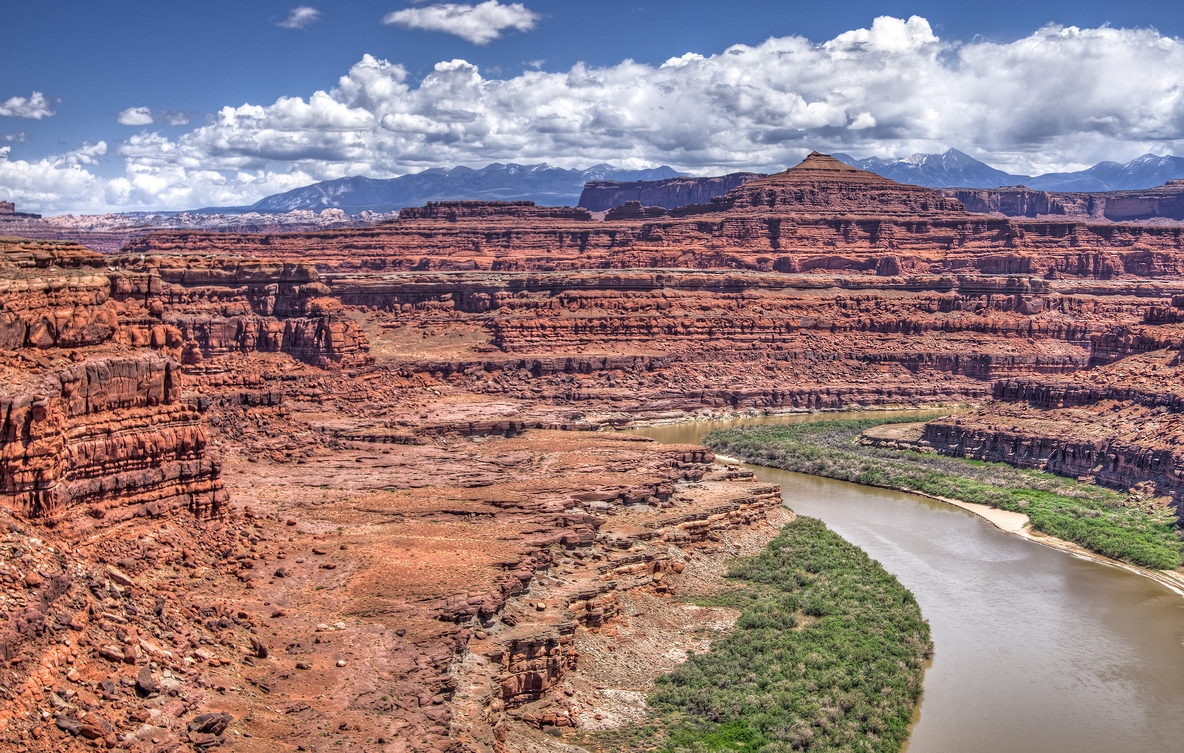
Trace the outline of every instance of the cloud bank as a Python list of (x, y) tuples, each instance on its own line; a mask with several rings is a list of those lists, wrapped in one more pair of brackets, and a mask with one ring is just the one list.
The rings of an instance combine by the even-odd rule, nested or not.
[(519, 3), (503, 5), (496, 0), (488, 0), (475, 6), (449, 3), (406, 9), (389, 13), (383, 19), (383, 24), (454, 34), (476, 45), (485, 45), (500, 37), (503, 30), (513, 28), (524, 32), (533, 29), (541, 16)]
[(29, 98), (14, 96), (0, 104), (0, 116), (24, 119), (40, 119), (56, 115), (49, 102), (41, 92), (34, 91)]
[[(366, 55), (329, 91), (222, 109), (204, 124), (173, 139), (147, 130), (115, 146), (113, 156), (124, 159), (125, 175), (110, 180), (89, 176), (84, 165), (61, 156), (35, 162), (0, 161), (0, 199), (12, 199), (34, 211), (171, 208), (250, 203), (267, 194), (320, 180), (357, 174), (390, 177), (431, 167), (509, 161), (583, 167), (601, 161), (634, 168), (665, 164), (702, 174), (748, 169), (771, 171), (796, 163), (812, 149), (887, 156), (958, 148), (1012, 173), (1030, 173), (1082, 168), (1106, 158), (1124, 161), (1145, 152), (1184, 154), (1184, 43), (1150, 29), (1047, 27), (1013, 43), (951, 42), (938, 39), (925, 19), (880, 17), (869, 28), (848, 31), (820, 45), (800, 37), (772, 38), (756, 46), (737, 45), (711, 57), (689, 53), (653, 67), (628, 60), (601, 69), (580, 64), (561, 72), (530, 70), (511, 78), (488, 78), (464, 59), (441, 62), (423, 80), (413, 81), (403, 66)], [(55, 171), (84, 173), (62, 178)]]

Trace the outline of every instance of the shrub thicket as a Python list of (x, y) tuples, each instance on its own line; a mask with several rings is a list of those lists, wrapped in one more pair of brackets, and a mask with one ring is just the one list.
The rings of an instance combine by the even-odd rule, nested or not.
[(736, 751), (772, 753), (789, 750), (896, 752), (907, 738), (910, 721), (921, 694), (924, 662), (932, 650), (928, 627), (912, 594), (875, 561), (814, 518), (800, 517), (786, 526), (762, 553), (738, 561), (727, 574), (739, 586), (713, 601), (743, 608), (733, 631), (713, 644), (707, 653), (694, 655), (672, 673), (659, 678), (649, 701), (655, 715), (668, 721), (658, 739), (649, 743), (672, 753), (688, 751)]

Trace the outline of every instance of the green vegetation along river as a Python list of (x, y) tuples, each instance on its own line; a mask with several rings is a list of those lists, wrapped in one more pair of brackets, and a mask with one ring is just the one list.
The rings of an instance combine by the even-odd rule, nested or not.
[(861, 550), (840, 538), (817, 519), (801, 516), (788, 524), (763, 552), (736, 562), (728, 574), (735, 587), (710, 603), (743, 609), (733, 630), (704, 653), (693, 657), (671, 674), (661, 677), (649, 703), (654, 712), (668, 720), (668, 736), (661, 747), (670, 751), (772, 751), (808, 749), (814, 751), (898, 751), (906, 739), (913, 712), (920, 697), (924, 663), (932, 651), (928, 627), (912, 594)]
[[(905, 749), (908, 753), (1037, 753), (1178, 750), (1184, 737), (1184, 599), (1163, 585), (1122, 569), (1079, 558), (1006, 533), (968, 512), (925, 497), (769, 468), (755, 467), (760, 481), (781, 484), (786, 504), (800, 514), (822, 519), (828, 528), (869, 554), (915, 596), (931, 629), (935, 657), (924, 677), (922, 701)], [(652, 427), (637, 431), (664, 442), (695, 443), (721, 424), (695, 423)], [(783, 425), (819, 419), (815, 416), (745, 419), (744, 423)], [(663, 682), (654, 700), (669, 687)]]
[(1151, 569), (1174, 569), (1180, 565), (1183, 541), (1177, 536), (1176, 517), (1170, 508), (1128, 499), (1126, 494), (1037, 471), (1019, 469), (1006, 465), (931, 454), (864, 446), (855, 441), (864, 430), (885, 424), (919, 421), (919, 416), (881, 416), (867, 418), (822, 420), (792, 424), (755, 426), (715, 430), (702, 439), (713, 450), (754, 464), (874, 486), (910, 490), (1027, 514), (1035, 530), (1070, 541), (1101, 554)]

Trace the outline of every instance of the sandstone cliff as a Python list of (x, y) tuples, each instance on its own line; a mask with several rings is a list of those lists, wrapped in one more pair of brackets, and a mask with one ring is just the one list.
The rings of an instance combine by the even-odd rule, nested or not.
[(1184, 221), (1184, 181), (1174, 180), (1158, 188), (1124, 191), (1102, 192), (1053, 192), (1034, 190), (1022, 186), (993, 189), (937, 189), (944, 195), (962, 202), (970, 212), (996, 213), (1011, 217), (1070, 216), (1085, 221), (1135, 222), (1140, 221)]
[(0, 501), (8, 510), (26, 518), (54, 520), (85, 515), (108, 524), (136, 516), (159, 516), (179, 505), (204, 518), (217, 514), (222, 500), (218, 461), (206, 455), (207, 437), (195, 408), (180, 402), (179, 368), (177, 363), (155, 356), (95, 359), (55, 372), (0, 397)]

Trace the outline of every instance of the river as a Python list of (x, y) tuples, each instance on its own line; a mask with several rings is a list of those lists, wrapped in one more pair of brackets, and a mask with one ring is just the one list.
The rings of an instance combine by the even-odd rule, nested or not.
[[(914, 593), (931, 626), (936, 655), (924, 679), (924, 693), (906, 753), (1126, 753), (1184, 751), (1184, 598), (1157, 582), (1122, 569), (1082, 559), (1003, 532), (968, 511), (919, 496), (750, 465), (761, 481), (781, 484), (785, 504), (798, 513), (820, 518), (834, 531), (865, 550)], [(639, 433), (664, 442), (697, 443), (711, 429), (744, 424), (809, 420), (808, 415), (687, 423), (637, 429)]]

